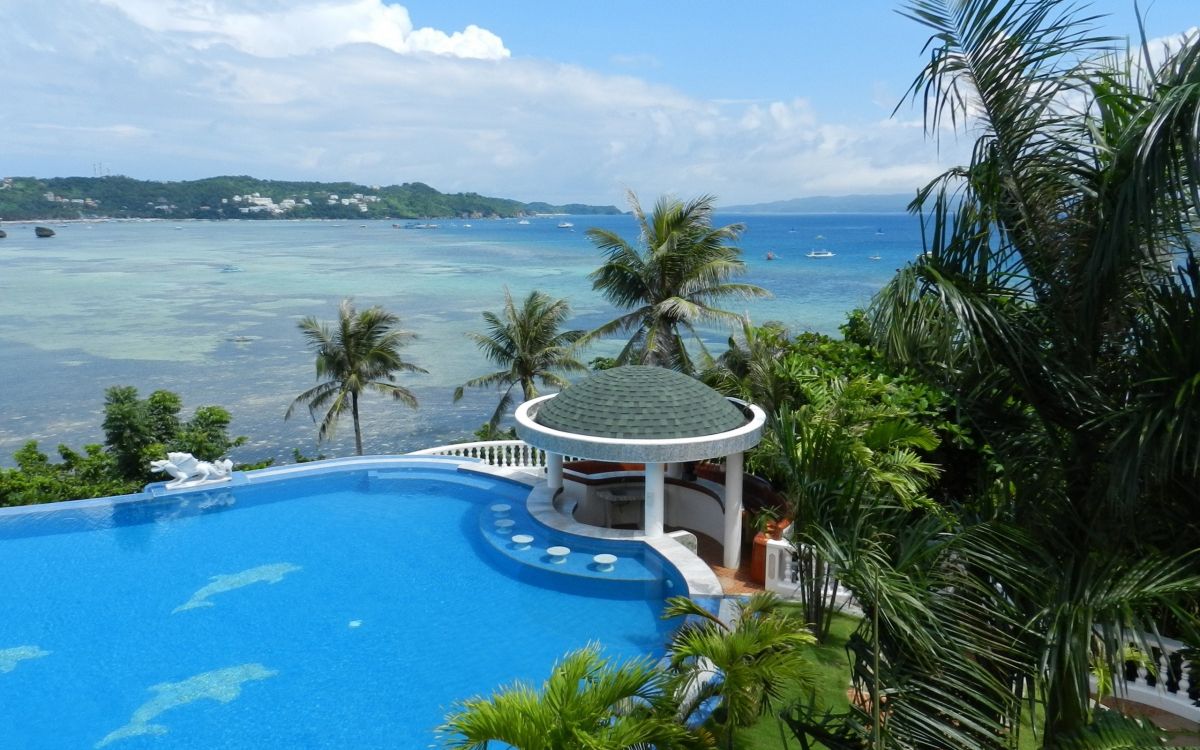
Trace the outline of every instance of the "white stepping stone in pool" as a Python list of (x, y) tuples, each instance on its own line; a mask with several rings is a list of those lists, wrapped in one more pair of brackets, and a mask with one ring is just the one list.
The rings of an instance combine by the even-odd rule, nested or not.
[(503, 534), (511, 534), (516, 521), (509, 519), (498, 519), (495, 523), (496, 532)]
[(508, 504), (498, 503), (490, 506), (491, 512), (497, 516), (502, 517), (507, 515), (512, 507)]
[(593, 557), (593, 562), (597, 565), (597, 569), (601, 572), (610, 572), (614, 570), (614, 565), (617, 559), (615, 555), (604, 553), (598, 554)]
[(522, 534), (517, 534), (512, 536), (511, 540), (516, 550), (528, 550), (535, 537), (530, 535)]
[(564, 563), (571, 551), (568, 547), (562, 546), (552, 546), (547, 549), (547, 554), (551, 557), (551, 562), (557, 564)]

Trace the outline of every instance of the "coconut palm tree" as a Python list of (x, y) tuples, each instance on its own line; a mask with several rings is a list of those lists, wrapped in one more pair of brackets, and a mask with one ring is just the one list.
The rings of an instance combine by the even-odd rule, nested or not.
[(339, 418), (349, 411), (354, 423), (356, 454), (363, 455), (359, 408), (360, 395), (368, 391), (380, 393), (415, 409), (418, 405), (415, 395), (408, 389), (394, 383), (398, 372), (423, 373), (427, 371), (401, 358), (401, 349), (416, 337), (412, 332), (401, 329), (399, 317), (377, 306), (357, 312), (350, 297), (340, 303), (338, 319), (333, 327), (310, 316), (300, 321), (299, 327), (308, 345), (316, 354), (316, 376), (320, 383), (296, 397), (284, 415), (289, 419), (298, 406), (306, 406), (315, 422), (318, 411), (324, 410), (318, 433), (319, 441), (331, 438)]
[(594, 288), (624, 314), (589, 333), (587, 339), (618, 333), (633, 333), (618, 358), (620, 364), (646, 364), (669, 367), (690, 374), (696, 369), (684, 343), (683, 335), (690, 333), (704, 350), (695, 326), (705, 323), (737, 324), (739, 315), (714, 306), (726, 299), (770, 296), (768, 292), (754, 285), (728, 281), (745, 271), (740, 249), (732, 245), (744, 228), (740, 223), (716, 228), (712, 226), (714, 196), (707, 195), (685, 202), (662, 196), (648, 217), (631, 191), (629, 201), (639, 227), (639, 249), (612, 231), (595, 228), (587, 230), (588, 238), (607, 255), (604, 264), (590, 275)]
[(574, 358), (573, 346), (585, 333), (578, 330), (560, 331), (561, 327), (570, 315), (570, 307), (565, 299), (554, 300), (541, 291), (531, 291), (518, 310), (506, 286), (504, 290), (505, 305), (500, 316), (488, 310), (482, 314), (488, 331), (467, 333), (492, 364), (500, 366), (501, 370), (469, 380), (455, 390), (454, 401), (461, 400), (465, 388), (497, 386), (505, 390), (488, 423), (494, 431), (511, 404), (513, 389), (519, 385), (525, 402), (538, 396), (537, 382), (549, 387), (562, 388), (568, 384), (557, 372), (584, 372), (588, 367)]
[(688, 717), (715, 697), (719, 701), (712, 715), (722, 727), (726, 748), (732, 748), (736, 728), (747, 726), (774, 709), (799, 685), (813, 691), (814, 672), (804, 655), (805, 647), (815, 644), (815, 637), (805, 629), (803, 621), (792, 616), (781, 599), (769, 592), (759, 592), (741, 605), (730, 625), (687, 596), (668, 599), (663, 618), (689, 617), (694, 619), (675, 633), (670, 646), (670, 663), (677, 676), (674, 691), (681, 716)]
[(1028, 598), (1011, 594), (1029, 623), (1026, 681), (1044, 702), (1046, 742), (1053, 746), (1083, 733), (1090, 717), (1088, 677), (1091, 660), (1122, 653), (1127, 632), (1148, 629), (1154, 608), (1171, 608), (1198, 589), (1194, 563), (1176, 556), (1195, 548), (1200, 521), (1200, 339), (1200, 270), (1194, 245), (1200, 207), (1200, 38), (1183, 39), (1172, 51), (1115, 49), (1067, 4), (1056, 0), (1000, 1), (913, 0), (905, 14), (932, 29), (930, 61), (913, 83), (911, 95), (924, 104), (928, 132), (966, 123), (978, 136), (970, 164), (948, 171), (919, 193), (914, 205), (927, 220), (927, 256), (902, 271), (872, 305), (875, 338), (895, 361), (917, 368), (958, 394), (961, 413), (987, 439), (1008, 471), (1011, 504), (1004, 519), (1018, 523), (1045, 555), (1022, 558), (1027, 577), (1038, 582)]
[(474, 698), (461, 702), (449, 715), (439, 731), (445, 747), (482, 750), (494, 741), (525, 750), (621, 750), (639, 748), (711, 748), (710, 735), (690, 731), (676, 720), (667, 674), (644, 660), (615, 664), (601, 656), (594, 645), (566, 655), (554, 668), (540, 691), (519, 682), (486, 698)]

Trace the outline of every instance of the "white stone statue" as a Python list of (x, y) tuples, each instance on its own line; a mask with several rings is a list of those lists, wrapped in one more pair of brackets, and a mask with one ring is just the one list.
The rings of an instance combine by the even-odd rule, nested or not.
[(227, 480), (231, 478), (232, 460), (226, 459), (215, 463), (197, 460), (191, 453), (177, 452), (169, 452), (166, 460), (151, 461), (151, 470), (166, 472), (175, 479), (164, 486), (169, 489), (211, 482)]

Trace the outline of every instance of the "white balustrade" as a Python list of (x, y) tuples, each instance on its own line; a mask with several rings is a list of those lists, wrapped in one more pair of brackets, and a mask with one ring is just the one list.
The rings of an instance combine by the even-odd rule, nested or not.
[[(1142, 647), (1146, 649), (1141, 660), (1137, 661), (1133, 679), (1128, 679), (1126, 670), (1116, 676), (1114, 688), (1117, 698), (1159, 709), (1194, 722), (1200, 722), (1200, 708), (1190, 693), (1192, 686), (1192, 662), (1181, 653), (1186, 649), (1186, 645), (1178, 641), (1164, 638), (1160, 639), (1151, 634), (1143, 633), (1140, 637)], [(1093, 677), (1093, 690), (1097, 686)], [(1130, 647), (1139, 645), (1131, 642)]]
[(507, 440), (505, 441), (483, 441), (445, 445), (412, 452), (407, 455), (437, 455), (479, 459), (491, 465), (511, 468), (544, 470), (547, 464), (546, 452), (519, 440)]

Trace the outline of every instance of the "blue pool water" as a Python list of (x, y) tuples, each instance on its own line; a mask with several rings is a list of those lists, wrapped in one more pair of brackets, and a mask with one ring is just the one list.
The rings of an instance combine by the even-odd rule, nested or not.
[[(682, 592), (683, 582), (653, 554), (640, 545), (622, 545), (613, 576), (590, 568), (591, 554), (612, 550), (581, 539), (554, 536), (522, 511), (527, 487), (449, 468), (384, 471), (349, 470), (115, 504), (86, 504), (0, 515), (0, 748), (421, 748), (436, 742), (433, 731), (455, 701), (522, 679), (540, 683), (562, 653), (597, 641), (615, 658), (660, 654), (673, 624), (659, 618), (664, 597)], [(534, 536), (533, 558), (553, 542), (576, 550), (561, 569), (526, 564), (494, 528), (493, 503), (511, 504), (514, 523)]]

